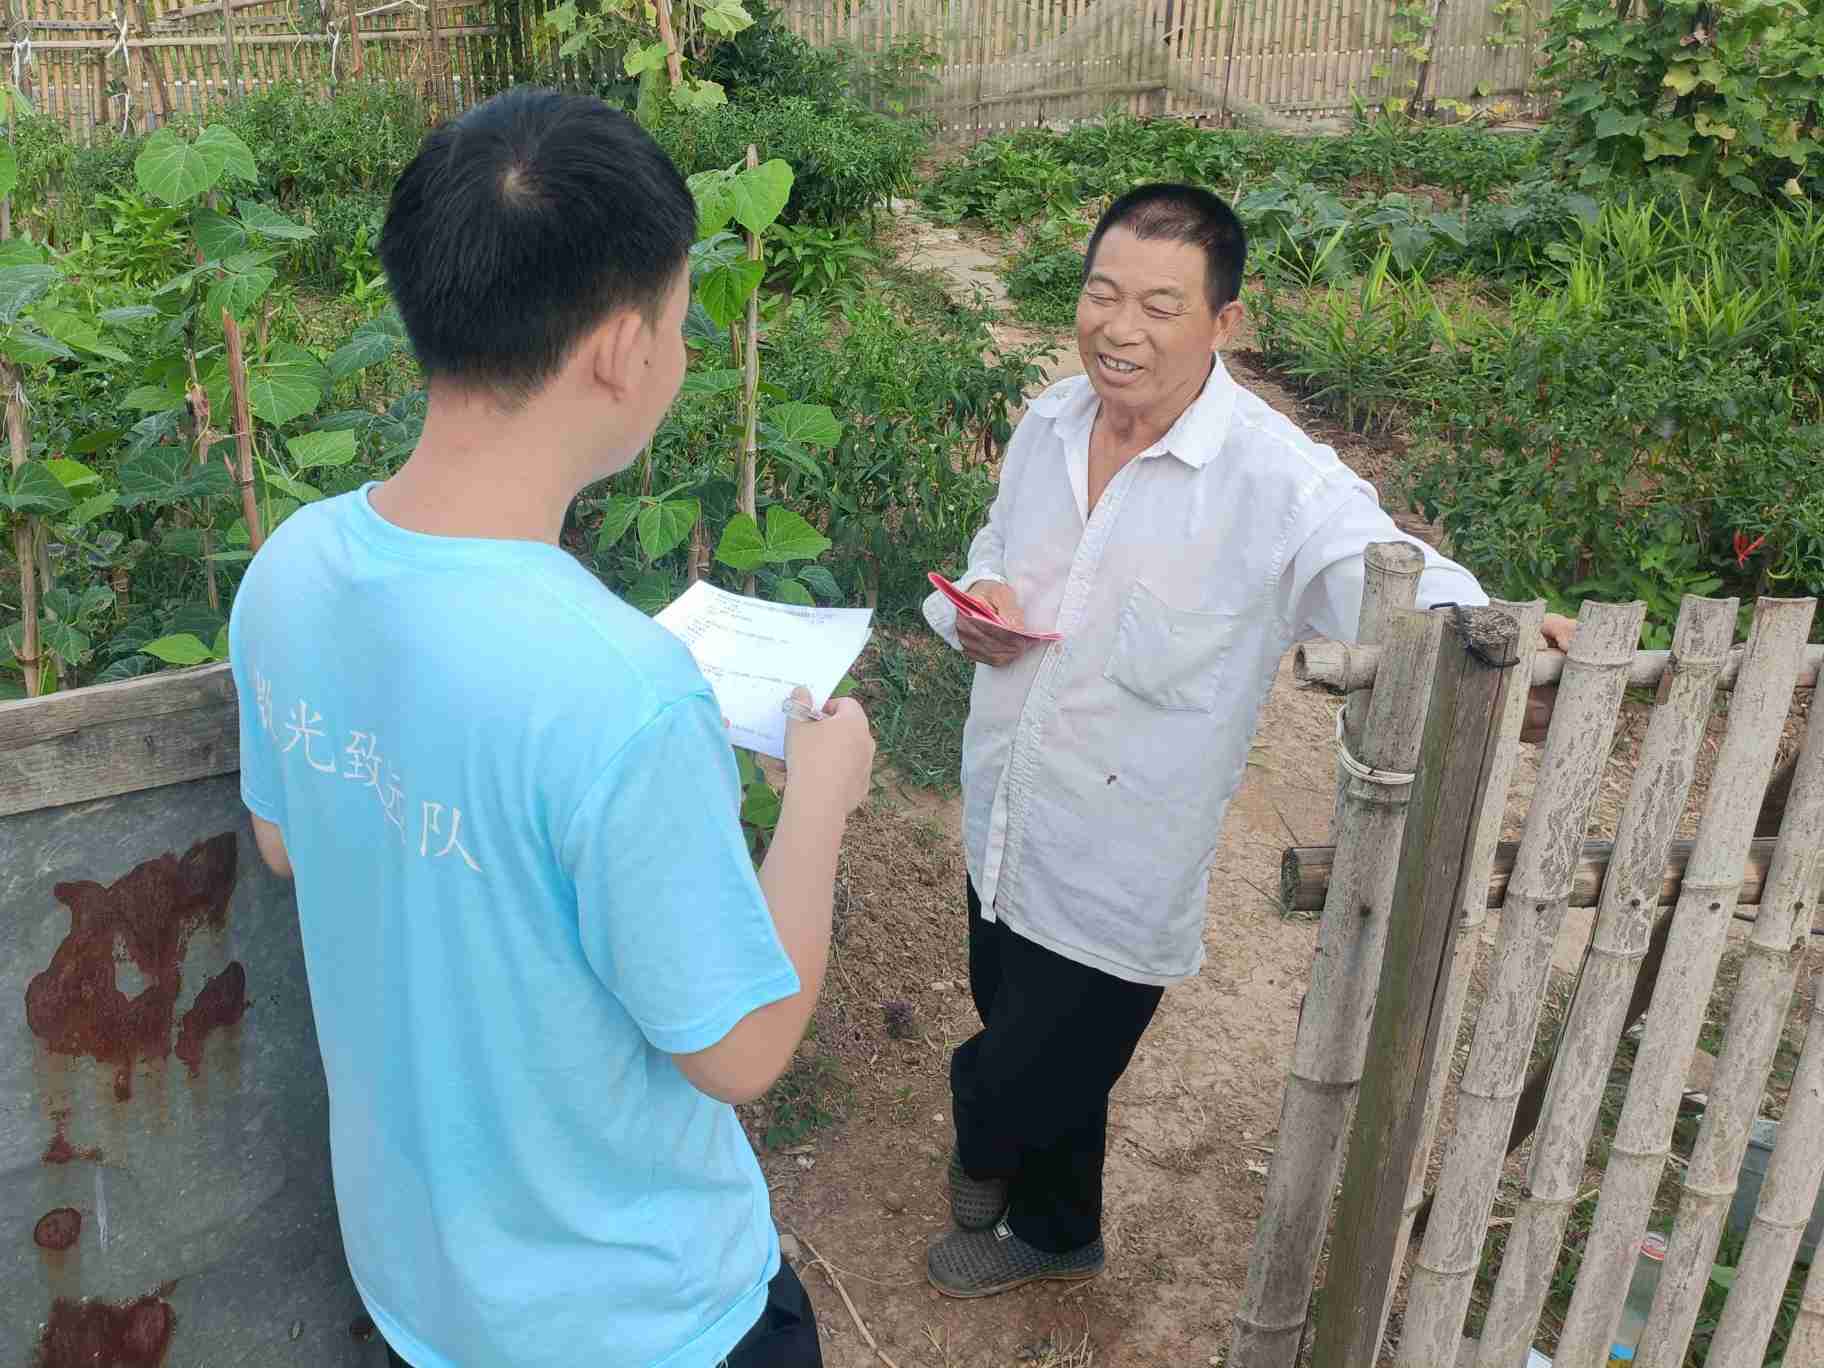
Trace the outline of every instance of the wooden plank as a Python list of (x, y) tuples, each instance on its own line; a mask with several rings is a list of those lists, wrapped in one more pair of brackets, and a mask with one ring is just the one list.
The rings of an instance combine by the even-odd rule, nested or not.
[[(1297, 680), (1340, 693), (1351, 693), (1372, 687), (1379, 653), (1372, 645), (1356, 646), (1327, 641), (1304, 642), (1295, 652), (1294, 669)], [(1659, 688), (1666, 675), (1673, 653), (1665, 650), (1636, 650), (1629, 667), (1627, 687), (1637, 689)], [(1794, 688), (1816, 688), (1824, 665), (1824, 645), (1810, 645), (1801, 653)], [(1541, 651), (1535, 659), (1532, 678), (1533, 685), (1558, 684), (1566, 668), (1566, 658), (1561, 652)], [(1733, 647), (1723, 664), (1719, 682), (1721, 688), (1733, 688), (1741, 671), (1746, 647)]]
[(228, 665), (220, 664), (0, 704), (0, 816), (93, 799), (230, 772), (238, 767), (238, 719), (236, 695)]
[[(1317, 1319), (1314, 1362), (1342, 1368), (1373, 1368), (1378, 1358), (1382, 1310), (1397, 1272), (1392, 1263), (1413, 1158), (1421, 1144), (1427, 1083), (1441, 1047), (1440, 1029), (1453, 961), (1449, 954), (1461, 887), (1483, 803), (1504, 800), (1485, 791), (1507, 673), (1477, 659), (1511, 660), (1518, 629), (1512, 618), (1493, 609), (1474, 609), (1442, 636), (1418, 764), (1414, 806), (1405, 826), (1359, 1104), (1349, 1148), (1324, 1292)], [(1442, 629), (1447, 616), (1434, 610), (1428, 615)]]

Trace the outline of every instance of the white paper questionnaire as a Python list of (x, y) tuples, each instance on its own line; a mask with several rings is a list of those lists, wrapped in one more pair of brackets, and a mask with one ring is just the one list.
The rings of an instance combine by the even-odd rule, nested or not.
[(864, 648), (871, 631), (871, 610), (793, 606), (734, 594), (699, 581), (657, 615), (655, 620), (683, 641), (714, 691), (736, 745), (783, 759), (786, 718), (781, 708), (795, 687), (805, 687), (820, 710)]

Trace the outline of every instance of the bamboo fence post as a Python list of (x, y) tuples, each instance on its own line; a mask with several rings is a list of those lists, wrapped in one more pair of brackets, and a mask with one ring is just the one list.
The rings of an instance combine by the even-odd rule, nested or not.
[[(1709, 1350), (1708, 1368), (1760, 1368), (1802, 1236), (1812, 1213), (1824, 1168), (1824, 1055), (1824, 981), (1814, 999), (1806, 1041), (1776, 1145), (1731, 1292)], [(1810, 1368), (1824, 1362), (1824, 1252), (1815, 1258), (1803, 1289), (1800, 1310), (1785, 1351), (1784, 1362), (1794, 1368)]]
[[(1378, 646), (1384, 624), (1396, 609), (1414, 607), (1418, 585), (1425, 563), (1423, 552), (1408, 543), (1384, 543), (1372, 548), (1365, 558), (1363, 592), (1356, 636), (1358, 646)], [(1345, 742), (1353, 754), (1361, 755), (1363, 724), (1371, 704), (1371, 683), (1348, 692), (1343, 711)], [(1339, 759), (1337, 765), (1337, 792), (1333, 807), (1331, 830), (1333, 838), (1340, 832), (1347, 794), (1347, 776)], [(1244, 0), (1232, 0), (1239, 6)]]
[(1385, 1309), (1397, 1282), (1405, 1243), (1399, 1238), (1414, 1161), (1426, 1148), (1425, 1123), (1430, 1080), (1441, 1058), (1447, 1071), (1456, 1028), (1445, 1020), (1459, 962), (1450, 952), (1465, 879), (1471, 880), (1483, 812), (1503, 810), (1506, 793), (1487, 782), (1499, 751), (1507, 701), (1527, 693), (1524, 677), (1484, 661), (1515, 661), (1517, 625), (1497, 609), (1475, 609), (1447, 633), (1442, 612), (1401, 614), (1389, 625), (1390, 635), (1406, 631), (1405, 618), (1418, 615), (1442, 640), (1433, 680), (1412, 808), (1406, 821), (1368, 1050), (1376, 1065), (1365, 1078), (1352, 1132), (1315, 1340), (1313, 1362), (1371, 1368), (1377, 1362)]
[(1729, 725), (1715, 769), (1613, 1145), (1597, 1209), (1556, 1357), (1569, 1364), (1601, 1360), (1618, 1322), (1635, 1255), (1668, 1154), (1689, 1059), (1701, 1029), (1759, 805), (1773, 767), (1778, 740), (1789, 709), (1815, 601), (1762, 599), (1757, 603), (1748, 651), (1729, 709)]
[[(1268, 1174), (1263, 1212), (1256, 1227), (1242, 1305), (1235, 1316), (1228, 1361), (1231, 1368), (1290, 1368), (1297, 1357), (1354, 1098), (1359, 1087), (1412, 784), (1388, 784), (1350, 776), (1337, 843), (1337, 858), (1320, 930), (1317, 954), (1300, 1021), (1279, 1124), (1281, 1142)], [(1426, 711), (1426, 689), (1433, 672), (1435, 639), (1384, 653), (1386, 668), (1374, 689), (1356, 758), (1385, 775), (1410, 774), (1417, 761)], [(1403, 542), (1370, 545), (1367, 560), (1383, 570), (1418, 552)]]
[(1583, 1185), (1588, 1146), (1625, 1022), (1629, 1000), (1657, 917), (1662, 875), (1696, 769), (1697, 756), (1737, 618), (1737, 601), (1685, 598), (1678, 622), (1670, 670), (1652, 716), (1617, 831), (1592, 943), (1565, 1026), (1534, 1145), (1525, 1191), (1510, 1227), (1501, 1270), (1483, 1328), (1477, 1368), (1500, 1368), (1525, 1359), (1550, 1289), (1568, 1218)]
[(671, 87), (675, 89), (683, 83), (680, 51), (673, 23), (670, 0), (654, 0), (660, 35), (666, 47), (667, 68)]
[[(748, 295), (747, 307), (744, 370), (744, 405), (745, 429), (739, 486), (740, 510), (757, 521), (757, 396), (758, 374), (758, 288)], [(759, 234), (749, 231), (747, 249), (749, 260), (757, 262), (762, 258)], [(750, 170), (759, 165), (756, 145), (749, 144), (745, 160)], [(755, 593), (755, 577), (750, 574), (746, 581), (746, 594)]]
[(1425, 1197), (1425, 1182), (1472, 974), (1487, 917), (1487, 890), (1503, 823), (1504, 811), (1527, 709), (1529, 689), (1518, 685), (1530, 680), (1532, 660), (1539, 647), (1539, 629), (1546, 609), (1542, 600), (1525, 603), (1493, 602), (1491, 606), (1513, 618), (1517, 629), (1512, 654), (1517, 657), (1495, 726), (1492, 754), (1484, 786), (1485, 798), (1479, 808), (1459, 899), (1459, 915), (1447, 985), (1438, 1025), (1440, 1044), (1427, 1084), (1420, 1141), (1413, 1158), (1392, 1257), (1395, 1280), (1389, 1283), (1379, 1318), (1383, 1335), (1399, 1273), (1403, 1269), (1416, 1214)]
[[(1769, 880), (1748, 944), (1723, 1047), (1685, 1177), (1676, 1221), (1655, 1302), (1641, 1346), (1642, 1363), (1676, 1365), (1684, 1359), (1772, 1061), (1782, 1035), (1810, 927), (1808, 894), (1824, 861), (1824, 710), (1815, 710), (1793, 782)], [(1780, 1130), (1800, 1177), (1790, 1182), (1785, 1164), (1768, 1174), (1764, 1207), (1772, 1205), (1778, 1218), (1782, 1199), (1798, 1195), (1796, 1237), (1808, 1222), (1824, 1154), (1824, 1125), (1796, 1114), (1804, 1104), (1804, 1086), (1795, 1078), (1792, 1096), (1795, 1102)], [(1734, 1295), (1758, 1296), (1776, 1307), (1795, 1251), (1789, 1247), (1777, 1278), (1772, 1268), (1739, 1269)], [(1813, 1062), (1816, 1083), (1824, 1088), (1824, 1067)], [(1764, 1336), (1752, 1359), (1759, 1365)]]
[[(142, 51), (143, 66), (150, 74), (151, 86), (156, 105), (159, 126), (164, 126), (169, 122), (172, 110), (171, 98), (167, 87), (163, 61), (154, 51)], [(150, 24), (146, 0), (134, 0), (139, 33), (142, 42), (150, 36)]]
[(360, 20), (360, 0), (349, 0), (349, 33), (353, 75), (358, 81), (364, 77), (364, 62), (361, 37)]
[(1445, 0), (1429, 0), (1429, 24), (1422, 33), (1420, 37), (1426, 54), (1420, 65), (1416, 76), (1411, 108), (1415, 114), (1419, 112), (1425, 97), (1428, 80), (1435, 56), (1434, 47), (1440, 36), (1439, 23)]
[(1568, 902), (1587, 824), (1616, 727), (1628, 667), (1644, 618), (1645, 604), (1584, 604), (1504, 906), (1488, 989), (1458, 1096), (1455, 1136), (1446, 1156), (1426, 1234), (1411, 1277), (1398, 1362), (1401, 1368), (1432, 1368), (1456, 1362), (1466, 1312), (1518, 1096), (1522, 1090), (1554, 944)]
[[(38, 590), (35, 567), (36, 519), (34, 515), (18, 514), (14, 518), (14, 547), (20, 575), (23, 639), (17, 657), (22, 668), (28, 696), (37, 696), (41, 690), (41, 662), (38, 623)], [(20, 369), (11, 360), (0, 359), (0, 383), (6, 388), (6, 419), (10, 451), (10, 467), (16, 473), (29, 455), (29, 440)]]
[(238, 65), (234, 36), (232, 5), (231, 0), (221, 0), (221, 11), (224, 28), (223, 39), (223, 53), (229, 89), (230, 98), (239, 98), (240, 88)]
[(235, 476), (240, 491), (250, 550), (257, 553), (263, 544), (264, 533), (259, 514), (254, 477), (254, 460), (252, 430), (242, 332), (239, 323), (225, 308), (222, 315), (228, 373), (232, 393), (238, 466)]

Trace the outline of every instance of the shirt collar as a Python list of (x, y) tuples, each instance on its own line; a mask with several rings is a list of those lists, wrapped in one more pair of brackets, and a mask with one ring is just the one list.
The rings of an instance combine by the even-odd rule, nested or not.
[[(1218, 354), (1204, 388), (1161, 439), (1141, 455), (1169, 454), (1193, 469), (1201, 469), (1216, 455), (1226, 440), (1234, 412), (1237, 387)], [(1086, 437), (1101, 404), (1088, 375), (1079, 375), (1058, 383), (1031, 404), (1030, 412), (1053, 420), (1060, 436), (1067, 440)]]

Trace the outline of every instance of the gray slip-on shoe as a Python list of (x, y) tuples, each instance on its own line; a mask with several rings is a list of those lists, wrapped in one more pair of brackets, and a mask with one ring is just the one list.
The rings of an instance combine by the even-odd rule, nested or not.
[(939, 1239), (928, 1251), (928, 1280), (942, 1294), (958, 1298), (978, 1298), (999, 1294), (1033, 1281), (1083, 1281), (1097, 1276), (1105, 1267), (1104, 1245), (1100, 1238), (1077, 1250), (1056, 1254), (1041, 1251), (1017, 1237), (1003, 1220), (986, 1230), (953, 1232)]
[(949, 1161), (948, 1176), (952, 1213), (957, 1225), (967, 1231), (983, 1230), (991, 1226), (1005, 1214), (1008, 1204), (1008, 1182), (1000, 1179), (978, 1180), (969, 1177), (963, 1169), (957, 1151), (953, 1148)]

